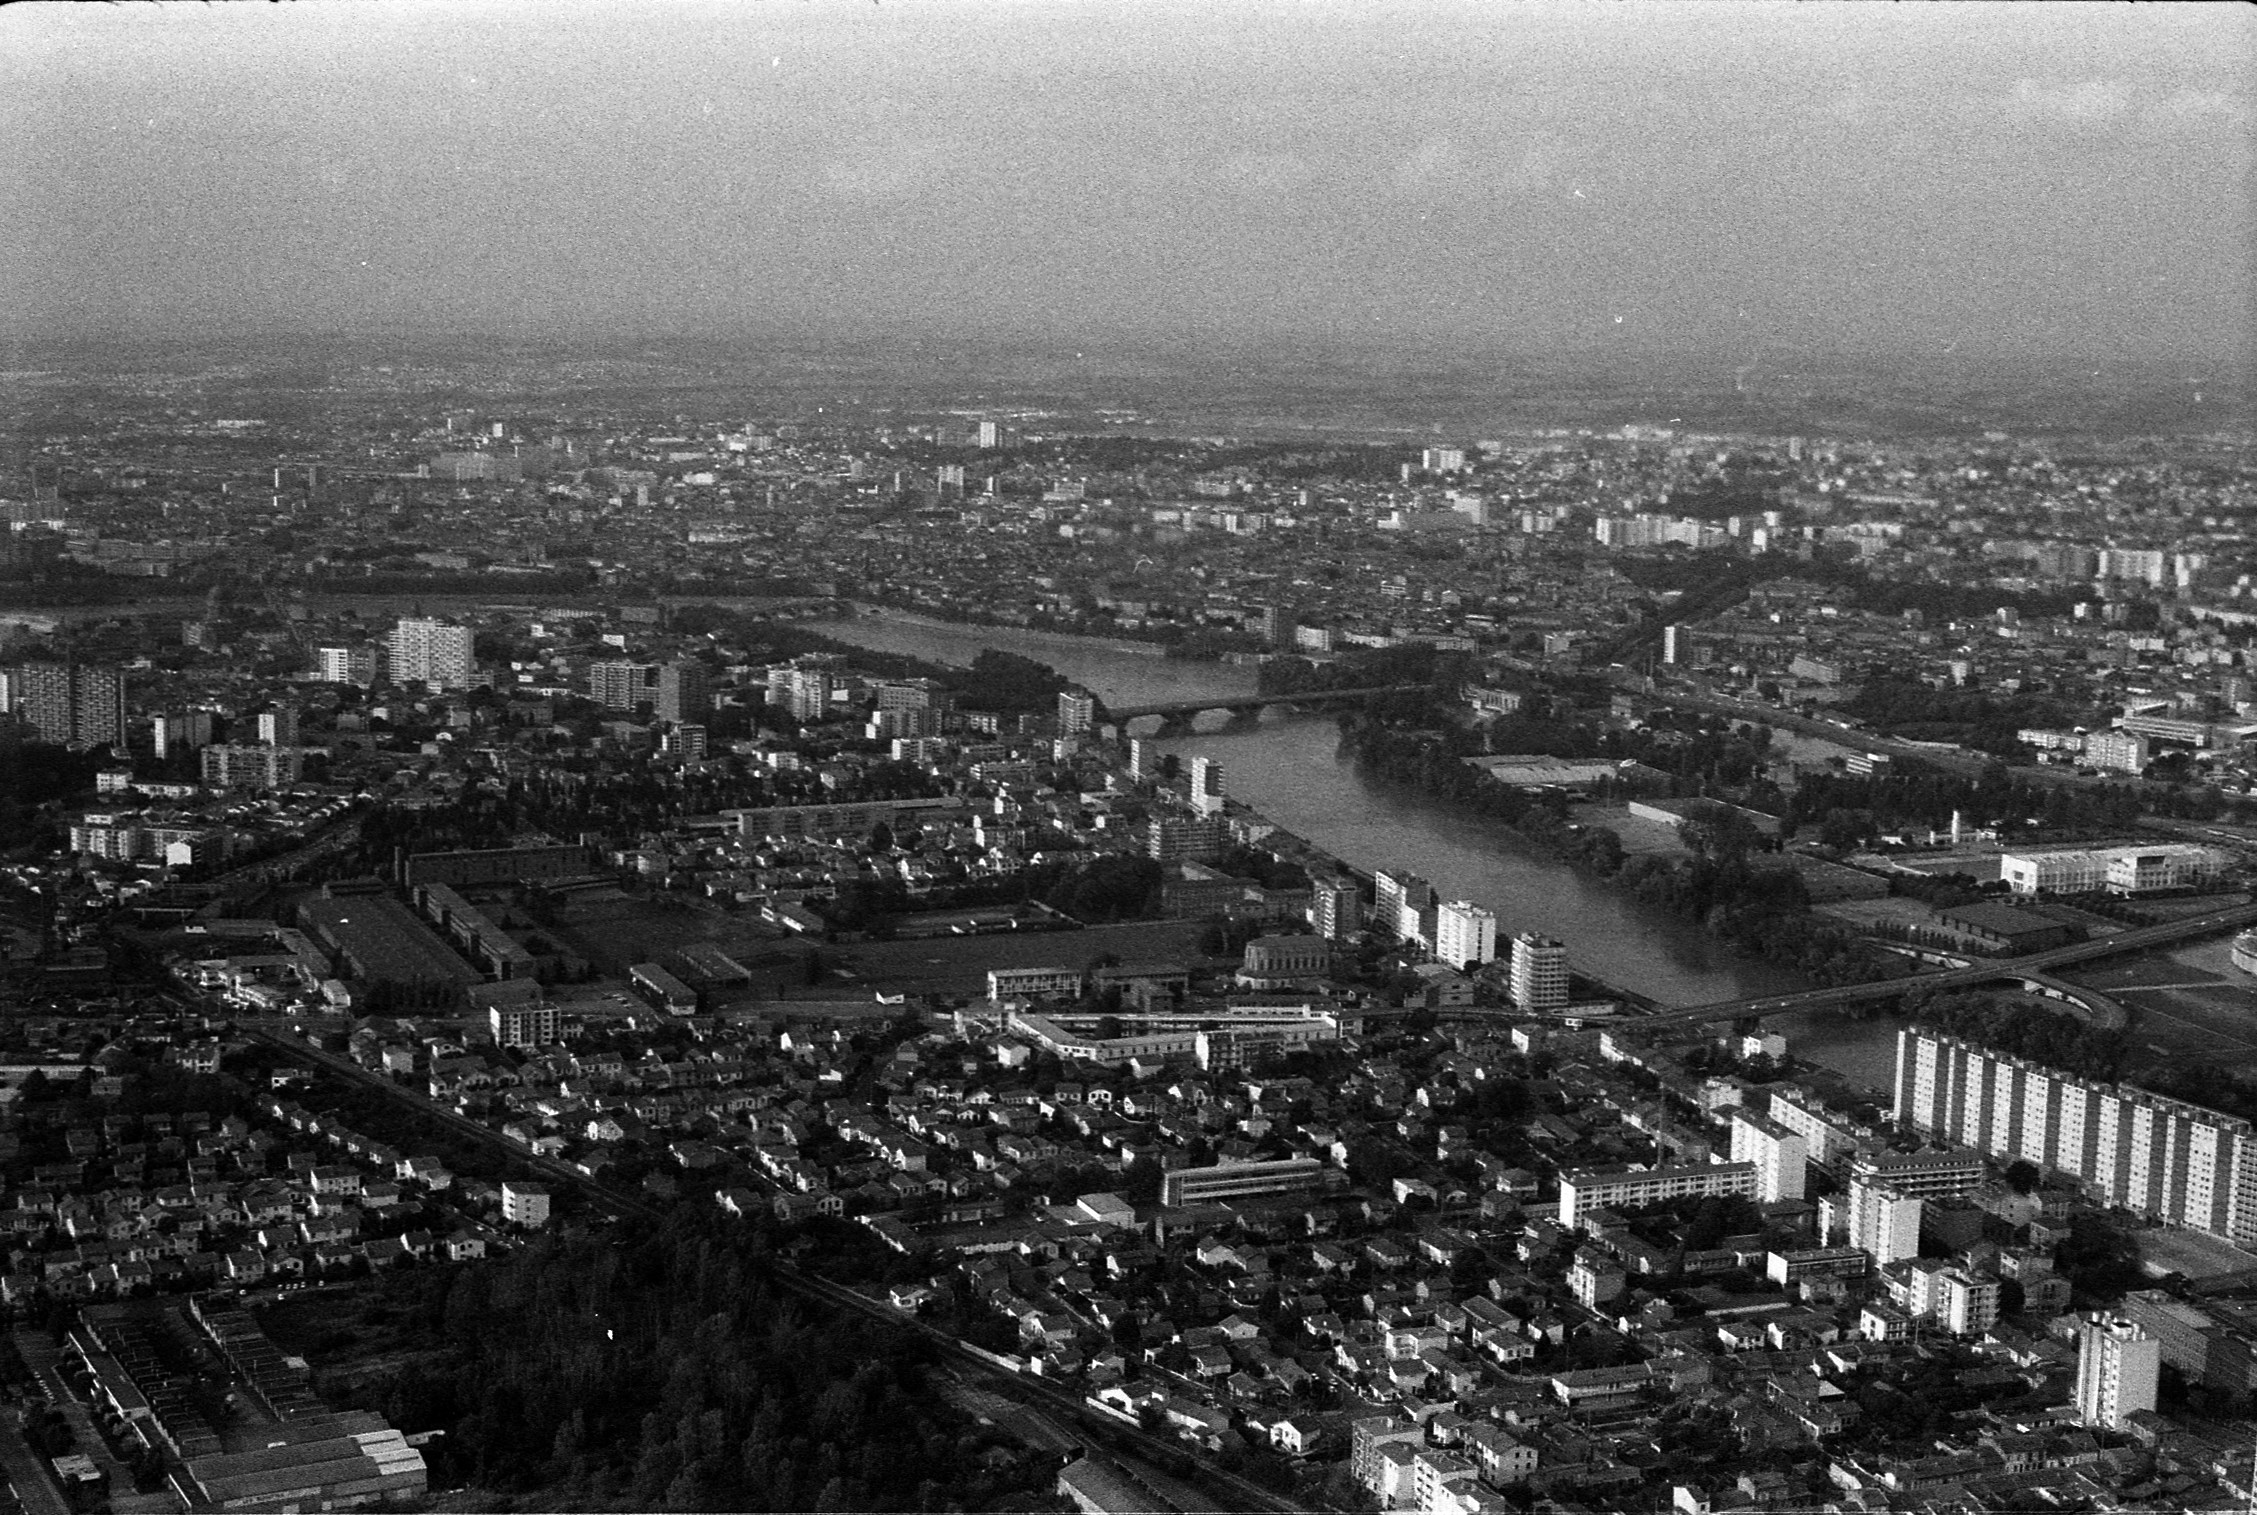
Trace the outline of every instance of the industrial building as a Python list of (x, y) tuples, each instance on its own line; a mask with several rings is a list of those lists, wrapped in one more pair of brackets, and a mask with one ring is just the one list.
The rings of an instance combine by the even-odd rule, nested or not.
[(2006, 854), (2001, 857), (2001, 875), (2015, 894), (2107, 892), (2126, 896), (2213, 885), (2224, 872), (2225, 856), (2214, 849), (2194, 844), (2178, 843)]

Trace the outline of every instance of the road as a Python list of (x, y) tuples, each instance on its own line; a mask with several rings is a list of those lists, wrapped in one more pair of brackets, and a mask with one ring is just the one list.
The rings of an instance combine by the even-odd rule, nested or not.
[[(854, 1312), (925, 1338), (940, 1352), (950, 1368), (1019, 1403), (1063, 1418), (1095, 1439), (1143, 1457), (1160, 1460), (1193, 1456), (1181, 1441), (1157, 1436), (1089, 1409), (1077, 1392), (1000, 1367), (945, 1331), (844, 1286), (803, 1273), (788, 1264), (776, 1262), (771, 1273), (778, 1285), (804, 1298)], [(276, 1031), (253, 1029), (246, 1035), (288, 1056), (382, 1093), (386, 1098), (521, 1161), (550, 1181), (580, 1191), (597, 1209), (615, 1218), (661, 1224), (667, 1212), (661, 1207), (613, 1190), (568, 1165), (533, 1155), (498, 1132), (449, 1110), (348, 1060)], [(1239, 1501), (1232, 1509), (1298, 1515), (1307, 1508), (1201, 1460), (1197, 1461), (1199, 1480)]]
[(1965, 968), (1779, 996), (1762, 997), (1674, 1009), (1625, 1023), (1642, 1029), (1744, 1019), (1893, 998), (1914, 987), (1937, 990), (1971, 987), (2010, 977), (2043, 977), (2052, 969), (2132, 953), (2231, 930), (2257, 922), (2257, 903), (2130, 931), (2015, 958), (1994, 960)]

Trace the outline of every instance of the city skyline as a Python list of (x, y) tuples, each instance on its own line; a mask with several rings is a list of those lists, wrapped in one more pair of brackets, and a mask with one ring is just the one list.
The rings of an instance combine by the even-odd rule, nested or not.
[(10, 156), (0, 172), (26, 213), (0, 239), (0, 273), (17, 337), (444, 327), (546, 333), (698, 331), (1370, 344), (1442, 339), (1471, 348), (1570, 352), (1595, 363), (1690, 350), (1749, 365), (1819, 356), (2084, 358), (2232, 366), (2250, 357), (2253, 24), (2244, 8), (1667, 6), (1079, 7), (1037, 4), (527, 7), (18, 7), (6, 13)]

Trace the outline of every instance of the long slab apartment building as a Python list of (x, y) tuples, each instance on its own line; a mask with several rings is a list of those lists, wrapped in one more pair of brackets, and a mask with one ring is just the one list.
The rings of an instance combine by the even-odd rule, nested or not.
[(2222, 1237), (2238, 1245), (2257, 1244), (2257, 1130), (2246, 1120), (2125, 1086), (2100, 1083), (1934, 1032), (1908, 1029), (1898, 1034), (1894, 1119), (2004, 1160), (2026, 1159), (2042, 1169), (2077, 1179), (2103, 1203)]

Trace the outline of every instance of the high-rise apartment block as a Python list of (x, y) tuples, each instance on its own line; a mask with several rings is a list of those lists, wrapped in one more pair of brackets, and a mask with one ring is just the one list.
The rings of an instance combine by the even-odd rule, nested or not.
[(663, 665), (657, 669), (655, 714), (659, 720), (680, 724), (701, 724), (711, 715), (713, 705), (707, 673), (703, 665), (693, 661), (683, 660)]
[(1894, 1119), (1903, 1124), (1940, 1135), (2006, 1162), (2019, 1158), (2080, 1181), (2100, 1202), (2225, 1238), (2239, 1246), (2257, 1243), (2257, 1132), (2248, 1121), (2127, 1086), (2102, 1084), (1930, 1031), (1906, 1029), (1898, 1037)]
[(1434, 955), (1441, 963), (1456, 968), (1487, 963), (1496, 957), (1496, 919), (1494, 914), (1470, 901), (1456, 900), (1438, 905)]
[(1782, 1125), (1762, 1115), (1741, 1110), (1733, 1112), (1731, 1120), (1731, 1161), (1754, 1163), (1757, 1175), (1757, 1199), (1766, 1203), (1802, 1199), (1806, 1188), (1808, 1151), (1802, 1138)]
[(654, 665), (622, 660), (607, 660), (591, 663), (588, 670), (589, 696), (592, 702), (607, 710), (633, 711), (640, 703), (653, 698), (657, 669)]
[(1510, 967), (1510, 994), (1515, 1005), (1526, 1012), (1557, 1009), (1568, 1005), (1570, 994), (1569, 970), (1565, 946), (1558, 941), (1523, 932), (1513, 939)]
[(1961, 1268), (1947, 1268), (1937, 1275), (1934, 1314), (1940, 1325), (1955, 1336), (1970, 1337), (1988, 1331), (1998, 1321), (2001, 1291), (1998, 1280), (1973, 1274)]
[(1314, 932), (1331, 940), (1340, 940), (1360, 930), (1362, 922), (1361, 888), (1352, 878), (1321, 877), (1313, 880), (1309, 919)]
[(1402, 870), (1384, 869), (1375, 874), (1375, 897), (1370, 924), (1386, 941), (1420, 941), (1424, 913), (1435, 906), (1436, 894), (1433, 885), (1422, 877)]
[(770, 667), (767, 679), (769, 705), (781, 708), (800, 721), (816, 721), (828, 718), (837, 686), (837, 673), (842, 661), (834, 655), (816, 654), (799, 658), (790, 664)]
[(1193, 808), (1202, 816), (1220, 816), (1225, 807), (1224, 769), (1220, 761), (1209, 757), (1196, 757), (1192, 760), (1190, 797)]
[(299, 743), (299, 710), (294, 706), (286, 705), (257, 715), (258, 740), (261, 744), (271, 747), (296, 747)]
[(1191, 819), (1174, 816), (1154, 816), (1146, 822), (1146, 852), (1149, 857), (1162, 863), (1213, 858), (1221, 852), (1225, 840), (1222, 823), (1218, 818), (1206, 817)]
[(878, 684), (872, 690), (876, 707), (881, 710), (902, 709), (931, 712), (943, 716), (954, 709), (954, 693), (936, 680), (921, 678), (887, 680)]
[(2097, 1314), (2087, 1317), (2079, 1330), (2079, 1352), (2075, 1402), (2080, 1420), (2087, 1426), (2121, 1430), (2131, 1414), (2155, 1409), (2163, 1344), (2133, 1320)]
[(1918, 1256), (1923, 1200), (1886, 1184), (1865, 1179), (1852, 1179), (1848, 1191), (1848, 1237), (1850, 1244), (1871, 1254), (1877, 1267)]
[(521, 1003), (493, 1005), (488, 1013), (494, 1041), (501, 1047), (533, 1048), (554, 1043), (559, 1039), (559, 1011), (555, 1005), (538, 999)]
[(213, 713), (202, 710), (177, 713), (159, 714), (149, 718), (153, 754), (160, 760), (169, 758), (176, 753), (197, 751), (209, 745), (214, 737)]
[(19, 666), (11, 680), (11, 698), (15, 713), (28, 723), (40, 740), (85, 750), (106, 745), (121, 750), (126, 746), (124, 684), (122, 671), (114, 667), (55, 661), (31, 661)]
[(421, 683), (438, 690), (468, 689), (473, 666), (473, 634), (469, 628), (430, 618), (406, 618), (396, 624), (387, 642), (391, 678), (397, 683)]
[(1855, 1150), (1858, 1137), (1844, 1122), (1830, 1116), (1815, 1098), (1786, 1085), (1772, 1089), (1767, 1109), (1770, 1118), (1803, 1138), (1810, 1160), (1829, 1167)]
[(204, 747), (201, 758), (203, 783), (221, 790), (263, 792), (289, 787), (300, 781), (304, 750), (297, 747), (227, 744)]
[(319, 676), (325, 682), (371, 687), (378, 682), (382, 672), (380, 648), (372, 645), (350, 645), (346, 646), (325, 646), (317, 649), (316, 657)]
[(1096, 698), (1087, 691), (1079, 688), (1068, 688), (1057, 695), (1057, 721), (1060, 734), (1067, 737), (1077, 737), (1087, 734), (1095, 727)]

